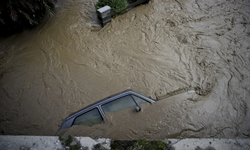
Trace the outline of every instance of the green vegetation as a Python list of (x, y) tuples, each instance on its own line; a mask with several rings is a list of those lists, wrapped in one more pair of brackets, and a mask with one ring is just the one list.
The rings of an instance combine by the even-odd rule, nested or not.
[(109, 150), (107, 149), (100, 144), (96, 144), (95, 146), (94, 144), (93, 150)]
[(61, 137), (59, 137), (59, 139), (64, 147), (65, 149), (74, 150), (79, 150), (81, 147), (80, 143), (75, 139), (71, 136), (66, 137), (65, 139)]
[(68, 136), (65, 141), (65, 145), (67, 146), (71, 145), (70, 144), (73, 140), (72, 136)]
[(119, 12), (126, 8), (127, 6), (127, 1), (125, 0), (99, 0), (96, 5), (96, 9), (98, 9), (107, 5), (111, 7), (111, 10), (115, 12)]
[[(171, 149), (167, 143), (160, 141), (155, 141), (137, 140), (129, 141), (123, 140), (125, 141), (119, 140), (112, 140), (111, 143), (111, 150), (164, 150)], [(79, 141), (71, 136), (63, 137), (59, 136), (59, 140), (61, 141), (63, 147), (66, 149), (72, 150), (87, 149), (87, 147), (82, 147)], [(108, 150), (100, 144), (99, 143), (93, 146), (93, 150)]]
[(113, 140), (111, 144), (111, 149), (114, 150), (136, 150), (134, 149), (139, 150), (164, 150), (168, 148), (168, 144), (165, 143), (161, 141), (151, 141), (139, 140), (127, 141)]
[(45, 17), (50, 15), (51, 13), (51, 9), (52, 11), (55, 7), (56, 0), (0, 0), (0, 36), (6, 36), (23, 30), (32, 28), (36, 26), (42, 21), (43, 21)]

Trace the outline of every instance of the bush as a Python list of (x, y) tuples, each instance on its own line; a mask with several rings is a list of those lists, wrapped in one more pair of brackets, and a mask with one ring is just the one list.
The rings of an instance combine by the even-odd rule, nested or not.
[(154, 141), (138, 140), (128, 141), (124, 140), (126, 141), (118, 140), (112, 140), (111, 145), (111, 150), (132, 150), (136, 149), (137, 150), (164, 150), (169, 148), (169, 145), (167, 143), (160, 141)]
[(99, 0), (96, 5), (96, 9), (98, 9), (107, 5), (111, 7), (111, 10), (115, 12), (119, 12), (126, 8), (127, 6), (127, 1), (125, 0)]
[(51, 14), (51, 10), (55, 7), (56, 0), (0, 0), (0, 36), (6, 36), (14, 33), (19, 32), (25, 29), (29, 29), (34, 27), (38, 25), (45, 17)]

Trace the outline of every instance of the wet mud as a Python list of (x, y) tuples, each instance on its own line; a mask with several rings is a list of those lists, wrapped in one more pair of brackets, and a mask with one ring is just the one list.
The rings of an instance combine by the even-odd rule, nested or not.
[[(114, 135), (119, 139), (134, 139), (138, 138), (155, 139), (182, 137), (193, 137), (250, 138), (250, 114), (249, 110), (250, 104), (250, 43), (250, 2), (246, 0), (237, 1), (215, 0), (208, 1), (192, 0), (153, 0), (148, 4), (136, 8), (115, 18), (102, 29), (99, 23), (95, 11), (94, 5), (97, 1), (85, 0), (68, 0), (58, 2), (57, 12), (43, 24), (32, 30), (21, 33), (5, 39), (0, 39), (0, 50), (1, 54), (0, 67), (0, 134), (55, 135), (63, 120), (71, 114), (103, 98), (127, 89), (131, 89), (139, 93), (154, 98), (178, 94), (184, 89), (195, 88), (197, 92), (198, 98), (187, 100), (185, 96), (174, 100), (170, 97), (157, 103), (153, 107), (145, 106), (143, 113), (138, 113), (138, 119), (134, 126), (144, 129), (131, 131), (123, 124), (117, 126), (115, 116), (125, 115), (128, 122), (134, 114), (122, 112), (113, 117), (112, 122), (105, 122), (98, 130), (95, 126), (89, 136), (110, 136), (107, 132), (114, 133), (107, 128), (112, 127), (115, 131), (119, 130), (126, 135)], [(151, 113), (147, 115), (159, 119), (151, 124), (150, 117), (145, 116), (146, 109)], [(101, 130), (108, 130), (101, 134), (95, 133)], [(144, 126), (138, 126), (149, 122)]]

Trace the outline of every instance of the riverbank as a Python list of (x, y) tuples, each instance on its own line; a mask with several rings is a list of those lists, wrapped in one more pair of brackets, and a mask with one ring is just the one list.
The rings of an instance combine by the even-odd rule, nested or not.
[[(169, 149), (174, 150), (250, 150), (250, 139), (227, 139), (207, 138), (202, 139), (167, 139), (162, 141), (169, 144)], [(4, 136), (0, 136), (0, 149), (3, 150), (15, 149), (26, 150), (44, 150), (42, 149), (51, 150), (62, 150), (67, 149), (61, 143), (57, 136), (11, 136), (8, 135)], [(110, 145), (111, 143), (111, 139), (100, 138), (98, 139), (94, 139), (87, 137), (74, 137), (80, 143), (81, 147), (80, 149), (85, 150), (90, 149), (88, 150), (97, 149), (111, 149)]]

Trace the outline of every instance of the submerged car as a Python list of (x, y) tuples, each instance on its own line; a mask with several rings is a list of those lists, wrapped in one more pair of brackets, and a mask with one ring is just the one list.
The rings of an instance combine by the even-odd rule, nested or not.
[(90, 127), (96, 124), (100, 124), (104, 119), (105, 117), (105, 113), (112, 113), (120, 111), (125, 109), (132, 108), (134, 107), (136, 112), (138, 112), (142, 109), (138, 106), (144, 103), (153, 103), (156, 101), (149, 98), (139, 94), (131, 90), (128, 90), (112, 96), (111, 96), (100, 101), (81, 110), (70, 116), (65, 119), (58, 131), (59, 134), (60, 130), (69, 128), (73, 126), (74, 125), (81, 125), (90, 126)]
[[(161, 99), (155, 100), (144, 96), (135, 92), (131, 90), (127, 90), (125, 91), (111, 96), (102, 100), (83, 109), (66, 118), (63, 122), (57, 133), (58, 136), (62, 130), (63, 133), (66, 130), (78, 127), (80, 125), (84, 125), (81, 127), (91, 127), (97, 124), (101, 124), (104, 120), (109, 120), (108, 117), (113, 113), (117, 112), (118, 116), (123, 117), (121, 121), (119, 117), (111, 121), (118, 122), (124, 122), (124, 124), (132, 125), (133, 120), (141, 120), (139, 119), (151, 120), (152, 123), (160, 122), (164, 121), (164, 117), (168, 114), (172, 112), (175, 106), (167, 102), (169, 101), (163, 101), (159, 102)], [(189, 90), (191, 91), (182, 92), (182, 94), (178, 94), (167, 98), (170, 101), (175, 99), (177, 103), (183, 100), (188, 100), (186, 99), (192, 100), (192, 98), (195, 94), (195, 90)], [(143, 114), (139, 113), (138, 115), (133, 114), (141, 111), (141, 107)], [(151, 107), (151, 105), (151, 104), (155, 103), (156, 101), (157, 105)], [(163, 117), (156, 117), (163, 113)], [(129, 118), (124, 117), (130, 115), (129, 120), (124, 121)], [(145, 128), (147, 126), (144, 124)], [(162, 98), (163, 99), (167, 99), (166, 98)], [(149, 109), (149, 107), (153, 109)], [(165, 120), (166, 122), (166, 117)]]

